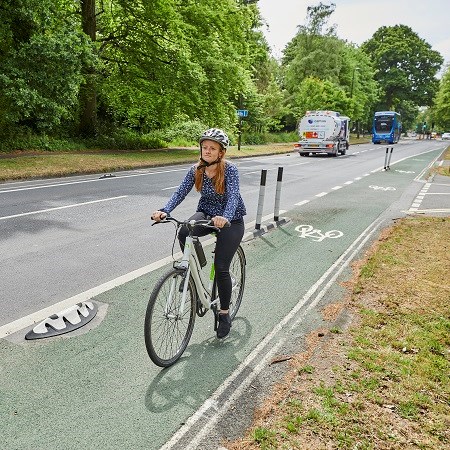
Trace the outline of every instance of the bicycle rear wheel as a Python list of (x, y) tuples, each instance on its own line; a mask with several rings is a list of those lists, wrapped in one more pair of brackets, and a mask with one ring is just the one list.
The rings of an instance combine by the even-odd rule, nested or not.
[(186, 294), (186, 300), (183, 311), (180, 310), (181, 305), (185, 270), (172, 269), (163, 276), (157, 283), (149, 299), (145, 318), (144, 329), (145, 342), (148, 354), (153, 362), (160, 367), (167, 367), (175, 363), (181, 356), (185, 350), (192, 335), (196, 313), (196, 291), (192, 278), (189, 279)]
[(231, 262), (230, 269), (230, 273), (232, 281), (232, 291), (230, 304), (229, 308), (229, 312), (231, 319), (234, 319), (240, 307), (245, 286), (246, 266), (245, 254), (241, 246), (239, 246)]

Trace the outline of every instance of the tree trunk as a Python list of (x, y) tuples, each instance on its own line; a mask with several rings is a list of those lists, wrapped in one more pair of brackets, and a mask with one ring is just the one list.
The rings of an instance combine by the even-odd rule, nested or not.
[[(80, 117), (79, 130), (81, 135), (86, 136), (93, 136), (96, 134), (97, 122), (97, 96), (95, 82), (95, 67), (91, 66), (87, 66), (83, 68), (84, 82), (80, 90)], [(95, 0), (80, 0), (82, 15), (82, 28), (84, 33), (90, 37), (92, 41), (96, 41), (96, 25)]]

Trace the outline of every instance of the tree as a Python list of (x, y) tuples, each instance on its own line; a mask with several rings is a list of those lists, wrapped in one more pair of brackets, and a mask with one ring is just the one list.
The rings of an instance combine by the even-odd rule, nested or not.
[[(95, 78), (96, 68), (94, 64), (84, 64), (82, 68), (84, 80), (80, 90), (80, 115), (79, 132), (85, 136), (95, 136), (97, 129), (97, 89), (95, 83)], [(82, 30), (92, 43), (95, 43), (97, 35), (96, 16), (96, 0), (80, 0), (81, 6), (81, 20)]]
[(2, 2), (0, 9), (2, 18), (0, 26), (0, 105), (2, 112), (0, 119), (0, 131), (4, 134), (18, 126), (26, 126), (35, 131), (47, 131), (56, 129), (63, 121), (70, 119), (77, 105), (79, 88), (82, 81), (81, 69), (84, 61), (90, 60), (92, 53), (89, 44), (70, 17), (66, 18), (61, 3), (50, 0), (20, 0), (16, 2)]
[(437, 126), (446, 131), (450, 130), (450, 66), (447, 66), (445, 71), (440, 82), (438, 91), (435, 100), (435, 104), (433, 108), (433, 114), (435, 118), (435, 122)]
[(338, 38), (335, 32), (335, 26), (326, 28), (326, 23), (334, 11), (334, 4), (326, 5), (320, 4), (315, 7), (309, 7), (305, 26), (300, 26), (297, 34), (285, 48), (282, 63), (284, 77), (283, 81), (287, 94), (286, 99), (296, 117), (303, 115), (306, 109), (333, 109), (352, 118), (354, 122), (365, 120), (378, 96), (378, 87), (373, 78), (374, 70), (368, 57), (356, 47)]
[(431, 105), (438, 87), (438, 82), (436, 75), (443, 62), (442, 56), (437, 52), (431, 49), (430, 45), (418, 36), (410, 27), (403, 25), (389, 27), (384, 26), (378, 29), (371, 38), (362, 45), (362, 49), (374, 63), (377, 70), (375, 77), (382, 89), (382, 94), (379, 109), (393, 110), (403, 101), (408, 100), (419, 106)]
[(191, 0), (180, 2), (173, 0), (134, 1), (118, 0), (113, 3), (114, 13), (109, 22), (105, 20), (99, 22), (98, 26), (100, 49), (99, 55), (103, 62), (102, 72), (106, 75), (101, 87), (100, 97), (104, 110), (113, 115), (115, 121), (144, 131), (167, 126), (178, 116), (197, 118), (207, 123), (227, 125), (235, 121), (235, 106), (232, 102), (250, 81), (248, 39), (252, 26), (256, 7), (251, 5), (238, 7), (235, 0), (225, 0), (221, 2), (210, 0), (197, 1)]

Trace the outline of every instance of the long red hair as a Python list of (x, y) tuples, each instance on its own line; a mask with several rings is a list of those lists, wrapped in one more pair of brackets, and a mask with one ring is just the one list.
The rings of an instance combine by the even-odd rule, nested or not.
[[(219, 194), (225, 194), (225, 159), (221, 158), (217, 165), (217, 170), (216, 174), (213, 179), (212, 179), (215, 191)], [(195, 186), (197, 191), (200, 192), (202, 188), (203, 182), (203, 175), (205, 172), (205, 167), (201, 167), (195, 171)], [(198, 160), (197, 167), (202, 165), (202, 160)]]

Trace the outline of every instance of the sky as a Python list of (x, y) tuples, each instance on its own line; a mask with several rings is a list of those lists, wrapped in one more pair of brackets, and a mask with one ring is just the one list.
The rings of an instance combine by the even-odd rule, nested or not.
[[(450, 5), (449, 0), (336, 0), (332, 1), (322, 0), (324, 4), (334, 3), (336, 7), (327, 25), (337, 24), (337, 37), (359, 45), (371, 38), (375, 31), (382, 26), (407, 25), (421, 38), (425, 40), (432, 48), (440, 53), (444, 59), (444, 63), (450, 63)], [(258, 7), (267, 25), (262, 28), (275, 57), (280, 58), (285, 45), (294, 37), (297, 31), (297, 26), (305, 24), (308, 6), (315, 6), (319, 4), (319, 0), (315, 1), (301, 0), (258, 0)]]

